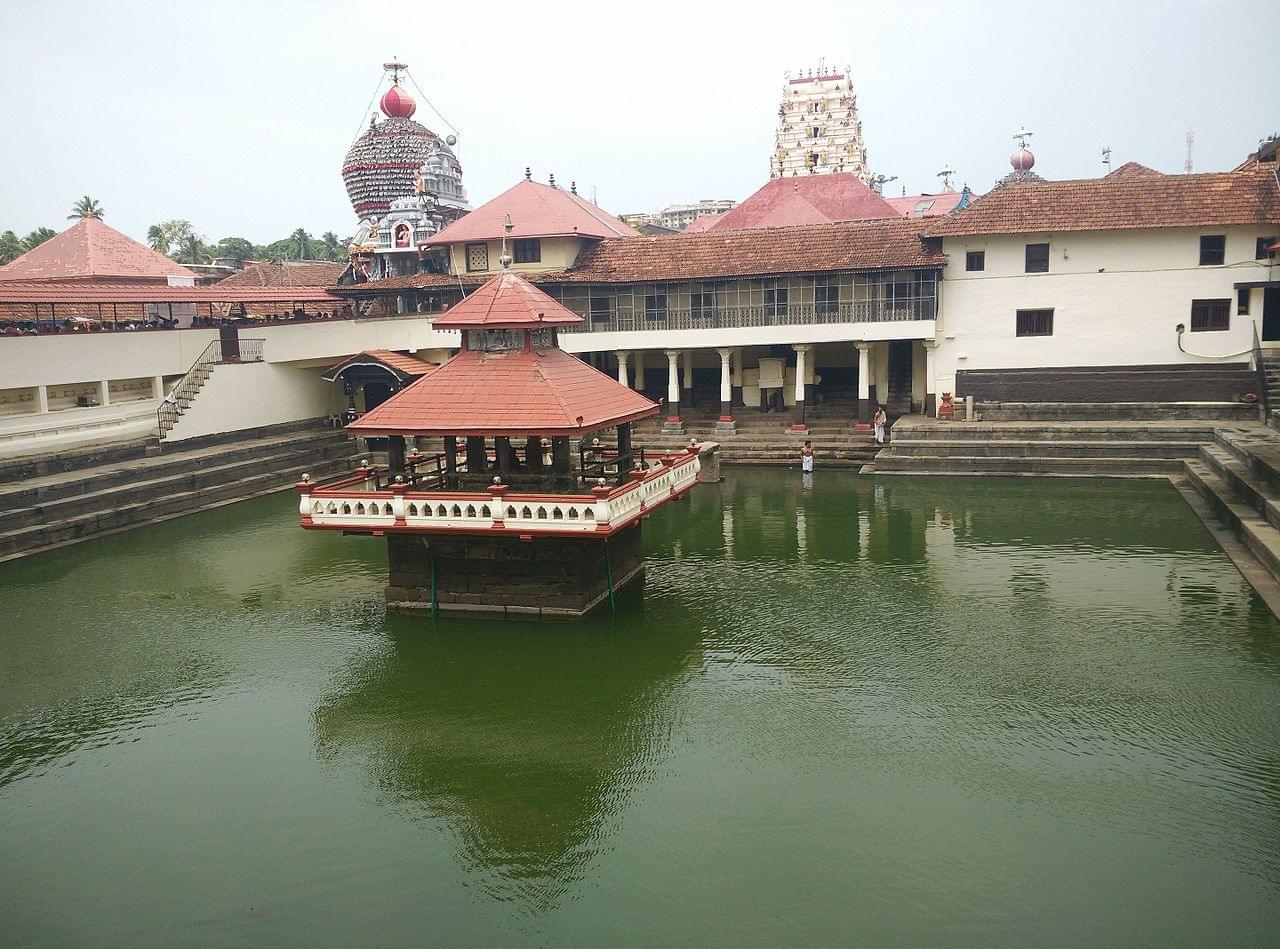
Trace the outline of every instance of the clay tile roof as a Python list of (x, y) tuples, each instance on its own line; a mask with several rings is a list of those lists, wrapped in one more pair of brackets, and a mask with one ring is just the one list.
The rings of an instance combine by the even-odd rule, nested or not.
[(360, 435), (578, 435), (657, 414), (658, 406), (643, 396), (560, 349), (489, 352), (465, 350), (347, 426), (348, 432)]
[(1045, 233), (1090, 230), (1266, 224), (1280, 222), (1280, 188), (1274, 171), (1261, 165), (1242, 171), (1183, 175), (1125, 174), (1092, 179), (1009, 183), (974, 201), (969, 207), (935, 224), (925, 233), (939, 237), (987, 234)]
[(782, 275), (867, 270), (911, 269), (942, 266), (946, 259), (941, 251), (920, 239), (929, 222), (894, 217), (884, 220), (754, 230), (726, 231), (713, 230), (699, 234), (602, 241), (579, 254), (572, 270), (538, 275), (539, 283), (624, 283)]
[(515, 273), (504, 271), (490, 279), (475, 291), (433, 322), (436, 329), (533, 328), (580, 323), (584, 320)]
[(244, 269), (219, 281), (217, 285), (223, 287), (328, 287), (335, 284), (346, 268), (346, 263), (310, 260), (306, 261), (245, 261)]
[(705, 232), (713, 226), (721, 215), (704, 215), (694, 219), (690, 224), (683, 229), (680, 233), (685, 234), (693, 234)]
[(163, 284), (169, 276), (195, 278), (195, 273), (94, 218), (83, 218), (59, 234), (0, 268), (0, 281), (136, 280), (144, 279)]
[(1136, 162), (1131, 161), (1123, 164), (1108, 173), (1107, 177), (1136, 176), (1158, 176), (1162, 174), (1161, 172)]
[(639, 236), (635, 230), (585, 199), (568, 191), (525, 179), (492, 200), (470, 212), (429, 238), (425, 243), (437, 245), (469, 241), (498, 240), (504, 236), (504, 217), (509, 215), (513, 225), (511, 238), (574, 236), (598, 238)]
[(885, 199), (900, 216), (909, 218), (936, 217), (950, 213), (963, 201), (965, 196), (963, 192), (948, 191), (937, 194), (924, 194), (890, 197)]
[(895, 208), (854, 175), (845, 172), (773, 179), (731, 210), (714, 218), (707, 231), (784, 227), (890, 218), (899, 216)]
[(438, 364), (427, 362), (418, 358), (393, 351), (380, 349), (365, 351), (347, 359), (326, 371), (323, 376), (326, 380), (333, 381), (346, 369), (356, 365), (381, 364), (394, 372), (402, 378), (416, 378), (424, 375), (438, 367)]

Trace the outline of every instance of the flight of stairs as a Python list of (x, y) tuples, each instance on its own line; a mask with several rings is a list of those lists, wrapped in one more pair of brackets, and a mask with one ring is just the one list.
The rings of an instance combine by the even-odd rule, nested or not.
[(662, 416), (636, 423), (633, 430), (633, 442), (647, 450), (670, 450), (685, 447), (691, 439), (717, 442), (720, 446), (720, 463), (728, 465), (799, 465), (799, 450), (807, 438), (813, 443), (816, 466), (859, 469), (873, 459), (877, 451), (871, 430), (856, 428), (856, 401), (847, 397), (837, 397), (806, 410), (807, 433), (797, 434), (789, 431), (796, 418), (793, 411), (763, 414), (754, 408), (735, 407), (736, 435), (721, 435), (715, 430), (720, 406), (707, 395), (693, 406), (682, 407), (685, 435), (662, 434)]
[(0, 462), (0, 562), (277, 491), (296, 483), (304, 470), (315, 478), (350, 469), (358, 459), (355, 445), (344, 433), (310, 423), (208, 439), (192, 444), (161, 447), (154, 438), (85, 448), (54, 454), (11, 459)]
[(1186, 460), (1198, 458), (1201, 446), (1214, 440), (1217, 430), (1234, 426), (1212, 421), (1141, 422), (1019, 423), (946, 423), (919, 419), (895, 424), (890, 447), (875, 458), (875, 474), (1042, 475), (1101, 477), (1165, 477), (1181, 473)]
[(1280, 409), (1280, 350), (1263, 350), (1262, 361), (1266, 385), (1266, 398), (1268, 409), (1268, 424), (1280, 429), (1280, 418), (1277, 414), (1277, 409)]

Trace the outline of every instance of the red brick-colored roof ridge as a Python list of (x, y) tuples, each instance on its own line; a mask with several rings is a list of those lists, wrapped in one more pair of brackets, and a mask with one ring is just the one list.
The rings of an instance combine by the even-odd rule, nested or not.
[(366, 435), (396, 434), (419, 435), (579, 435), (657, 414), (657, 404), (557, 347), (543, 351), (531, 350), (492, 353), (464, 350), (346, 427), (350, 433)]
[(327, 261), (256, 261), (246, 260), (243, 269), (220, 280), (216, 285), (230, 287), (240, 286), (287, 287), (291, 286), (310, 287), (331, 287), (346, 269), (346, 263)]
[(525, 179), (493, 199), (465, 215), (429, 238), (425, 243), (435, 245), (471, 241), (500, 240), (504, 235), (504, 220), (509, 215), (513, 226), (510, 236), (514, 239), (519, 238), (570, 236), (601, 238), (638, 236), (637, 232), (621, 221), (579, 196), (564, 190)]
[(705, 232), (755, 228), (781, 227), (890, 218), (899, 216), (894, 207), (854, 175), (846, 172), (772, 179), (737, 206), (717, 217)]
[(580, 323), (583, 319), (515, 273), (506, 270), (492, 278), (433, 322), (437, 329), (507, 328), (533, 328)]
[(1159, 176), (1163, 173), (1137, 162), (1129, 161), (1110, 171), (1106, 177), (1115, 177), (1137, 175)]
[(195, 273), (94, 218), (82, 218), (64, 231), (0, 268), (0, 281), (54, 281), (102, 279), (149, 279), (160, 283), (171, 276), (195, 278)]
[(1009, 183), (975, 200), (969, 207), (943, 220), (936, 220), (925, 234), (940, 237), (974, 235), (1263, 224), (1280, 223), (1280, 185), (1272, 166), (1257, 166), (1239, 171), (1176, 175), (1127, 175), (1088, 179)]

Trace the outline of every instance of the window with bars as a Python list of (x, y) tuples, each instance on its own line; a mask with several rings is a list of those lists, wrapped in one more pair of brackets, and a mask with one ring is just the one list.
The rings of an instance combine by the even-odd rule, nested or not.
[(489, 270), (488, 255), (488, 247), (486, 243), (465, 244), (466, 268), (468, 272), (482, 272)]
[(1225, 235), (1208, 235), (1200, 237), (1199, 265), (1203, 266), (1212, 265), (1222, 265), (1225, 261)]
[(1194, 332), (1213, 331), (1224, 331), (1229, 329), (1230, 299), (1211, 299), (1209, 300), (1192, 300), (1191, 311), (1190, 330)]
[(784, 315), (788, 312), (789, 291), (787, 286), (780, 286), (777, 281), (765, 281), (763, 287), (764, 310), (767, 316), (776, 316)]
[(1237, 289), (1237, 315), (1248, 315), (1250, 311), (1250, 302), (1251, 290), (1247, 287), (1242, 287)]
[(840, 302), (840, 290), (839, 285), (834, 278), (815, 278), (814, 285), (814, 293), (815, 309), (818, 314), (831, 314), (837, 312)]
[(541, 241), (537, 238), (517, 239), (513, 241), (513, 258), (515, 263), (536, 263), (541, 261)]
[(1016, 336), (1022, 337), (1053, 336), (1053, 309), (1016, 310)]
[(593, 297), (589, 301), (589, 308), (590, 322), (593, 324), (611, 322), (613, 318), (614, 307), (612, 298), (606, 297)]
[(1030, 243), (1025, 246), (1025, 273), (1047, 273), (1049, 269), (1049, 259), (1050, 247), (1049, 243)]
[(717, 293), (713, 290), (704, 290), (700, 292), (690, 292), (690, 305), (691, 315), (695, 317), (714, 316), (717, 310)]
[(985, 251), (970, 251), (966, 253), (966, 271), (972, 272), (985, 270)]
[(664, 292), (644, 295), (644, 317), (648, 320), (666, 320), (668, 316), (668, 295)]

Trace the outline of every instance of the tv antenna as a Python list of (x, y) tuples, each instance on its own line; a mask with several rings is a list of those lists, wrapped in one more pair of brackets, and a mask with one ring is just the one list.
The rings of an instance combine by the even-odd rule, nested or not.
[(1111, 169), (1111, 160), (1112, 150), (1108, 145), (1102, 148), (1102, 162), (1109, 173)]
[(1186, 134), (1185, 143), (1184, 173), (1189, 174), (1193, 173), (1194, 167), (1194, 155), (1195, 135), (1194, 130), (1189, 130)]

